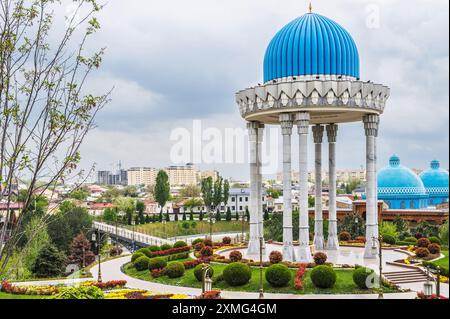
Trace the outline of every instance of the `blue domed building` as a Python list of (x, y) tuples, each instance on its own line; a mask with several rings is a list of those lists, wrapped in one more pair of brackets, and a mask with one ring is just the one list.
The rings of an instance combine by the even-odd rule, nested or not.
[(440, 204), (447, 203), (449, 200), (449, 172), (439, 167), (441, 163), (437, 160), (433, 160), (431, 163), (430, 168), (419, 175), (425, 187), (426, 191), (429, 196), (429, 206), (434, 206)]
[(429, 197), (423, 182), (412, 170), (402, 165), (398, 156), (395, 155), (390, 158), (388, 166), (379, 171), (377, 185), (378, 183), (378, 199), (383, 201), (388, 205), (390, 209), (419, 209), (428, 207), (428, 201)]

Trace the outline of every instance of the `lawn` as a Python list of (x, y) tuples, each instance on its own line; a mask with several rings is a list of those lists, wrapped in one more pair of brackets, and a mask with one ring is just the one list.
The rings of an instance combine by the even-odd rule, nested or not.
[[(353, 282), (352, 276), (353, 270), (340, 269), (336, 270), (337, 276), (337, 281), (334, 288), (328, 289), (320, 289), (313, 286), (310, 277), (310, 271), (307, 271), (305, 278), (303, 280), (304, 290), (298, 290), (294, 289), (294, 281), (296, 270), (291, 268), (292, 278), (289, 286), (281, 288), (272, 288), (269, 283), (265, 281), (264, 272), (263, 275), (263, 283), (264, 291), (268, 293), (308, 294), (359, 294), (372, 293), (372, 290), (360, 290)], [(155, 282), (168, 285), (201, 288), (201, 283), (197, 281), (193, 273), (193, 269), (187, 270), (184, 276), (180, 278), (176, 278), (172, 279), (165, 276), (158, 278), (153, 278), (148, 270), (138, 271), (130, 264), (126, 264), (123, 269), (127, 275), (143, 280)], [(252, 267), (252, 277), (249, 283), (243, 286), (237, 287), (228, 286), (225, 281), (214, 284), (213, 288), (230, 291), (234, 291), (259, 292), (259, 279), (260, 277), (259, 268)], [(214, 271), (214, 276), (221, 274), (226, 265), (224, 264), (212, 264)], [(392, 290), (385, 288), (386, 292), (392, 292)]]
[(442, 251), (442, 254), (446, 256), (445, 257), (436, 261), (432, 262), (436, 265), (439, 266), (448, 270), (449, 268), (449, 252), (447, 251)]
[(47, 298), (43, 296), (29, 295), (17, 295), (0, 292), (0, 300), (11, 299), (45, 299)]
[[(170, 237), (185, 236), (192, 235), (205, 234), (210, 232), (210, 223), (207, 221), (179, 221), (177, 222), (173, 221), (166, 224), (159, 223), (153, 223), (135, 226), (135, 230), (139, 232), (163, 238)], [(242, 222), (234, 220), (232, 221), (219, 221), (212, 225), (212, 229), (213, 233), (240, 232), (242, 231)], [(248, 231), (248, 223), (244, 221), (244, 232)], [(131, 226), (126, 226), (130, 229), (131, 229)]]

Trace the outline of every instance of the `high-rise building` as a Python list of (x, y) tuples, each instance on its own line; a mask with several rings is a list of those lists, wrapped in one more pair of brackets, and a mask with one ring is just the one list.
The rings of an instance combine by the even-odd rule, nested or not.
[(189, 163), (184, 166), (171, 166), (166, 169), (166, 171), (169, 177), (169, 181), (171, 186), (179, 186), (196, 185), (198, 184), (197, 173), (193, 164)]
[(156, 178), (159, 170), (155, 168), (145, 167), (133, 167), (135, 168), (130, 168), (127, 173), (128, 186), (129, 185), (143, 185), (148, 186), (157, 184), (156, 183)]

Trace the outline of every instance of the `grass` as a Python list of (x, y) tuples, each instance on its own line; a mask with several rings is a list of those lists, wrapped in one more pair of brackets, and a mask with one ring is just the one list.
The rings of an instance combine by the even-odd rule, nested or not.
[[(354, 284), (352, 278), (353, 270), (339, 269), (335, 270), (337, 274), (337, 281), (334, 287), (329, 289), (321, 289), (314, 287), (310, 277), (311, 270), (307, 272), (303, 281), (304, 290), (298, 290), (294, 289), (294, 281), (296, 270), (291, 268), (292, 278), (290, 284), (286, 287), (278, 288), (274, 288), (266, 281), (263, 272), (263, 287), (265, 292), (270, 293), (303, 294), (363, 294), (372, 293), (372, 290), (361, 290)], [(193, 269), (187, 270), (182, 278), (169, 278), (165, 276), (158, 278), (153, 278), (148, 270), (138, 271), (130, 264), (123, 266), (123, 271), (129, 276), (143, 280), (155, 282), (168, 285), (186, 287), (201, 288), (201, 283), (197, 281), (193, 273)], [(224, 281), (214, 284), (213, 287), (222, 290), (230, 291), (255, 292), (259, 292), (259, 281), (260, 275), (259, 268), (252, 267), (252, 276), (250, 281), (246, 285), (238, 287), (231, 287)], [(226, 265), (224, 264), (212, 264), (214, 271), (214, 277), (222, 273)], [(385, 292), (394, 292), (389, 288), (385, 288)]]
[(0, 292), (0, 300), (13, 299), (46, 299), (46, 297), (45, 296), (27, 295), (19, 295), (9, 294), (2, 292)]
[(435, 265), (448, 270), (449, 268), (449, 252), (447, 251), (442, 251), (442, 254), (446, 256), (445, 257), (436, 261), (433, 262)]
[[(210, 231), (210, 222), (206, 221), (177, 221), (167, 222), (167, 224), (157, 223), (153, 223), (135, 226), (135, 231), (159, 237), (171, 237), (195, 235), (209, 233)], [(233, 221), (220, 221), (213, 224), (212, 229), (213, 233), (240, 232), (242, 231), (242, 221), (231, 220)], [(248, 223), (244, 221), (244, 232), (248, 231)], [(126, 226), (130, 229), (131, 229), (131, 226)]]

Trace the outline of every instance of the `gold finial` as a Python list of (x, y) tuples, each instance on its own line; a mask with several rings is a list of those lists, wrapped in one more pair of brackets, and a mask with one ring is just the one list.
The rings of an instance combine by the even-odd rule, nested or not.
[(313, 3), (309, 2), (309, 13), (312, 13), (312, 4)]

